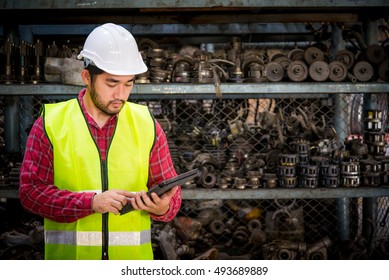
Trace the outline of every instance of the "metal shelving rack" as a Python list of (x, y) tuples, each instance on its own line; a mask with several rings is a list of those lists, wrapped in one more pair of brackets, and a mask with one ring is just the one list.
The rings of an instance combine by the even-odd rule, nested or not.
[[(171, 14), (198, 11), (205, 12), (193, 15), (180, 26), (185, 32), (192, 31), (193, 25), (208, 23), (212, 14), (212, 27), (227, 23), (231, 24), (231, 11), (236, 11), (233, 18), (237, 24), (272, 22), (304, 22), (315, 14), (315, 21), (332, 20), (356, 21), (361, 20), (365, 21), (367, 25), (371, 25), (370, 17), (384, 15), (389, 7), (389, 2), (382, 0), (367, 1), (361, 0), (344, 0), (328, 3), (324, 1), (306, 1), (302, 3), (298, 0), (254, 1), (249, 0), (239, 1), (185, 1), (155, 1), (149, 0), (129, 1), (105, 1), (89, 2), (76, 0), (59, 2), (54, 0), (48, 1), (8, 0), (2, 2), (0, 13), (4, 15), (0, 34), (4, 35), (9, 26), (25, 24), (23, 30), (31, 28), (43, 32), (45, 25), (51, 26), (57, 23), (80, 23), (78, 19), (68, 14), (69, 10), (75, 13), (85, 13), (85, 18), (91, 22), (82, 21), (81, 25), (86, 25), (88, 30), (92, 28), (91, 24), (102, 22), (112, 19), (130, 22), (140, 20), (140, 24), (160, 23), (167, 26), (173, 24), (175, 29), (181, 23), (179, 18)], [(304, 98), (325, 98), (332, 94), (355, 93), (376, 93), (389, 92), (389, 83), (295, 83), (281, 82), (279, 83), (244, 84), (221, 84), (221, 91), (224, 98), (296, 98), (304, 96)], [(188, 199), (203, 199), (211, 194), (211, 198), (289, 198), (294, 196), (299, 197), (358, 197), (389, 196), (389, 188), (359, 188), (361, 189), (295, 190), (282, 190), (278, 189), (264, 190), (227, 191), (189, 190), (184, 191), (184, 197)], [(207, 84), (147, 84), (135, 85), (130, 98), (158, 99), (215, 98), (215, 90), (213, 85)], [(16, 84), (0, 85), (0, 95), (5, 97), (34, 95), (55, 97), (62, 96), (74, 96), (82, 87), (76, 86), (51, 84), (21, 85)], [(46, 14), (45, 20), (39, 17), (28, 20), (18, 18), (9, 22), (11, 15), (21, 11), (25, 13)], [(0, 197), (17, 198), (17, 194), (14, 190), (2, 188), (0, 192)], [(54, 26), (54, 30), (46, 29), (55, 32), (61, 31), (61, 26)], [(55, 19), (50, 17), (48, 10), (50, 14), (61, 13)], [(129, 16), (123, 16), (118, 10), (125, 11)], [(282, 13), (290, 13), (287, 18)], [(233, 31), (236, 26), (228, 27)], [(221, 30), (216, 28), (215, 34)], [(26, 36), (25, 31), (20, 36)], [(367, 15), (363, 19), (362, 14)], [(37, 23), (41, 25), (32, 26)], [(161, 13), (166, 16), (161, 17)], [(79, 28), (85, 32), (90, 32)], [(225, 17), (226, 13), (230, 16)]]
[[(6, 36), (9, 31), (13, 37), (15, 32), (22, 31), (18, 35), (31, 39), (35, 29), (42, 33), (48, 30), (52, 34), (62, 29), (61, 24), (78, 24), (87, 27), (65, 32), (76, 32), (89, 33), (94, 25), (110, 21), (127, 24), (134, 32), (135, 36), (147, 31), (151, 24), (158, 24), (161, 28), (152, 32), (176, 32), (180, 29), (190, 36), (194, 36), (200, 30), (195, 26), (202, 25), (209, 28), (211, 36), (222, 32), (224, 37), (239, 31), (239, 24), (247, 32), (258, 29), (261, 34), (261, 24), (280, 22), (286, 24), (307, 22), (314, 18), (316, 22), (356, 22), (363, 22), (370, 31), (376, 28), (375, 20), (388, 14), (389, 2), (385, 0), (354, 0), (324, 1), (274, 0), (256, 1), (252, 0), (234, 1), (207, 1), (203, 0), (163, 1), (146, 0), (124, 1), (82, 1), (78, 0), (58, 1), (0, 0), (0, 32), (0, 36)], [(190, 200), (215, 199), (318, 199), (336, 198), (339, 207), (340, 227), (340, 238), (346, 239), (348, 235), (348, 199), (363, 198), (364, 212), (364, 219), (377, 219), (376, 199), (380, 197), (389, 197), (389, 186), (373, 188), (362, 187), (358, 188), (308, 189), (282, 189), (278, 188), (266, 189), (227, 190), (211, 189), (187, 189), (183, 191), (183, 199)], [(326, 98), (330, 95), (353, 94), (362, 94), (366, 95), (389, 92), (389, 83), (297, 83), (282, 82), (278, 83), (242, 84), (221, 84), (222, 98)], [(168, 84), (147, 84), (135, 85), (130, 99), (189, 99), (216, 98), (214, 86), (210, 84)], [(0, 96), (11, 99), (20, 96), (73, 97), (82, 88), (77, 86), (49, 84), (23, 85), (0, 85)], [(0, 188), (0, 197), (18, 199), (18, 192), (13, 188)], [(21, 12), (34, 15), (32, 19), (22, 18), (15, 16)], [(377, 34), (373, 31), (367, 37), (371, 42)], [(364, 228), (364, 234), (369, 235), (372, 229)], [(184, 20), (179, 16), (188, 13)], [(217, 27), (223, 24), (223, 30)]]
[[(389, 83), (351, 83), (343, 82), (337, 83), (333, 82), (313, 83), (309, 82), (299, 83), (282, 82), (274, 83), (269, 82), (265, 83), (222, 84), (221, 89), (222, 95), (227, 98), (248, 98), (252, 97), (269, 98), (291, 98), (302, 97), (306, 98), (315, 97), (315, 98), (326, 97), (330, 94), (355, 93), (376, 93), (389, 92)], [(167, 99), (194, 98), (215, 98), (215, 87), (211, 84), (188, 84), (182, 83), (178, 84), (170, 83), (161, 83), (157, 84), (135, 84), (131, 94), (130, 98), (144, 98), (148, 99), (157, 98)], [(73, 95), (81, 90), (82, 86), (75, 86), (59, 84), (28, 84), (22, 85), (12, 84), (10, 85), (0, 85), (0, 94), (4, 96), (31, 95), (43, 96), (46, 95), (52, 95), (56, 96), (61, 95)]]

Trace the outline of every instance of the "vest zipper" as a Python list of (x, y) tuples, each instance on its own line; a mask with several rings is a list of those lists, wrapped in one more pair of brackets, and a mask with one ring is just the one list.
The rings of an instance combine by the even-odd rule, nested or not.
[[(108, 260), (109, 258), (108, 254), (109, 242), (108, 221), (109, 214), (107, 213), (103, 213), (102, 216), (102, 260)], [(102, 173), (102, 184), (103, 192), (108, 190), (107, 170), (107, 166), (106, 161), (102, 161), (101, 163)]]

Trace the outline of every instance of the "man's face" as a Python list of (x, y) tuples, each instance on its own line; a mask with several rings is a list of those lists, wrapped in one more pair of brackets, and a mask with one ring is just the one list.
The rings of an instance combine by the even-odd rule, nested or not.
[(107, 115), (111, 116), (119, 113), (124, 104), (128, 99), (134, 84), (134, 75), (129, 75), (123, 76), (113, 75), (106, 73), (95, 76), (94, 81), (92, 81), (90, 85), (89, 92), (91, 99), (96, 108)]

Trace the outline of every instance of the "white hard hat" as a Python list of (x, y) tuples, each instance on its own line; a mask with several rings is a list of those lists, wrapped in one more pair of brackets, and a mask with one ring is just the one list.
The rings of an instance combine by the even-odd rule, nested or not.
[(77, 57), (79, 59), (83, 58), (89, 63), (93, 64), (104, 71), (111, 74), (118, 75), (135, 75), (143, 73), (147, 71), (147, 67), (144, 62), (140, 53), (139, 52), (137, 44), (132, 34), (127, 30), (121, 26), (111, 23), (107, 23), (98, 27), (97, 27), (90, 33), (85, 42), (83, 49)]

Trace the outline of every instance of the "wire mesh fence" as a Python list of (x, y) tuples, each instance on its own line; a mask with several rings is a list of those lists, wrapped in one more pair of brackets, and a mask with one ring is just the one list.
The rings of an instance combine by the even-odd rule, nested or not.
[[(231, 199), (184, 199), (180, 212), (174, 220), (167, 224), (153, 222), (153, 239), (155, 258), (163, 259), (346, 259), (389, 258), (388, 197), (306, 198), (244, 199), (239, 197), (239, 192), (267, 189), (287, 188), (292, 192), (297, 189), (311, 190), (318, 188), (358, 188), (363, 187), (378, 188), (388, 185), (389, 164), (386, 155), (388, 125), (387, 112), (388, 95), (384, 93), (368, 96), (361, 94), (342, 94), (338, 96), (297, 98), (167, 99), (140, 99), (132, 101), (147, 105), (166, 133), (174, 165), (178, 174), (197, 167), (203, 171), (200, 177), (182, 186), (183, 190), (211, 191), (215, 189), (237, 191)], [(19, 96), (16, 101), (19, 114), (19, 141), (22, 154), (30, 126), (39, 113), (42, 104), (60, 101), (71, 97), (45, 96)], [(3, 185), (17, 185), (17, 176), (9, 176), (9, 166), (2, 166)], [(7, 97), (2, 97), (0, 103), (4, 109)]]

